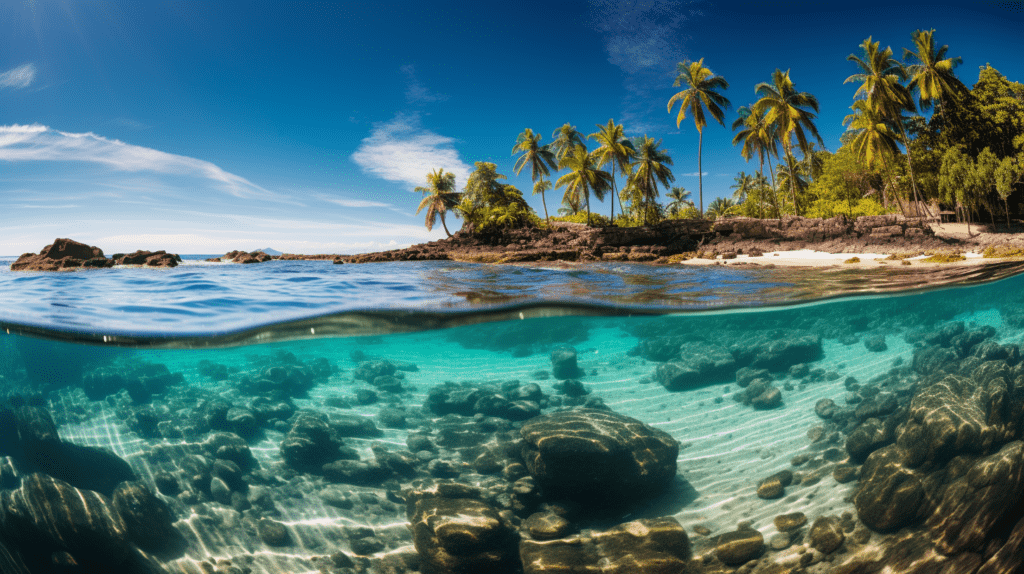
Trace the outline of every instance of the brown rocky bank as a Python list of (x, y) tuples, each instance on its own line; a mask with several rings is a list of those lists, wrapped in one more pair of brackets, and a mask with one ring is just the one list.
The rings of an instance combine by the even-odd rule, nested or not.
[(579, 224), (555, 222), (550, 228), (524, 229), (489, 235), (474, 235), (461, 230), (450, 238), (390, 251), (337, 257), (334, 263), (354, 263), (437, 260), (507, 263), (542, 261), (619, 261), (668, 263), (671, 256), (701, 251), (752, 253), (783, 250), (811, 249), (833, 253), (856, 252), (901, 253), (915, 251), (959, 248), (968, 244), (959, 240), (936, 236), (926, 221), (893, 215), (859, 217), (855, 221), (841, 215), (827, 219), (820, 219), (786, 216), (779, 220), (765, 220), (749, 218), (727, 218), (713, 222), (706, 220), (671, 220), (650, 226), (631, 228), (611, 227), (597, 228)]
[(151, 267), (175, 267), (182, 260), (179, 256), (162, 250), (154, 252), (139, 250), (129, 254), (116, 254), (107, 259), (100, 248), (64, 238), (58, 238), (51, 244), (44, 247), (38, 254), (32, 253), (22, 254), (11, 266), (11, 271), (49, 271), (72, 270), (82, 268), (105, 268), (117, 265), (135, 265)]

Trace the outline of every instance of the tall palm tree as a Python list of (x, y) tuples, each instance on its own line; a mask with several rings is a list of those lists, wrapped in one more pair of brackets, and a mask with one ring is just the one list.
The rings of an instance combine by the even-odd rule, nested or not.
[(609, 118), (608, 125), (596, 124), (600, 131), (587, 135), (588, 139), (595, 139), (600, 145), (594, 151), (601, 167), (610, 163), (611, 167), (612, 180), (611, 221), (615, 222), (614, 213), (615, 200), (618, 195), (615, 181), (616, 167), (621, 174), (626, 171), (635, 151), (630, 141), (624, 136), (622, 123), (617, 125)]
[(690, 199), (691, 193), (681, 186), (674, 186), (666, 194), (666, 198), (671, 200), (667, 206), (668, 213), (673, 216), (677, 214), (688, 207), (693, 207), (693, 203)]
[(926, 110), (932, 107), (938, 101), (938, 110), (945, 122), (944, 105), (950, 99), (958, 99), (967, 92), (967, 88), (956, 77), (953, 70), (962, 63), (961, 57), (945, 58), (949, 45), (943, 45), (936, 50), (934, 38), (934, 29), (928, 31), (916, 30), (911, 34), (916, 51), (903, 49), (904, 61), (917, 61), (905, 67), (911, 82), (907, 86), (908, 90), (918, 92), (920, 108)]
[(555, 154), (556, 161), (560, 161), (567, 154), (573, 152), (577, 145), (585, 145), (582, 134), (575, 127), (567, 123), (554, 131), (552, 135), (553, 141), (550, 145)]
[(777, 167), (777, 179), (780, 187), (787, 187), (794, 188), (799, 192), (806, 191), (809, 185), (803, 163), (794, 162), (792, 163), (780, 163)]
[(576, 145), (571, 153), (565, 153), (560, 160), (559, 169), (567, 169), (571, 172), (560, 177), (556, 183), (556, 187), (566, 187), (563, 203), (577, 206), (582, 198), (586, 206), (587, 212), (587, 224), (591, 224), (589, 200), (591, 192), (601, 201), (606, 191), (611, 188), (612, 180), (611, 174), (598, 168), (598, 163), (593, 154), (589, 153), (584, 145)]
[(753, 176), (740, 171), (734, 179), (735, 183), (729, 188), (734, 190), (733, 197), (737, 204), (741, 204), (745, 202), (748, 196), (753, 190)]
[[(852, 137), (848, 142), (857, 157), (870, 169), (881, 164), (895, 188), (891, 172), (886, 158), (893, 157), (899, 153), (897, 142), (898, 136), (881, 113), (871, 107), (866, 100), (856, 100), (851, 108), (854, 113), (846, 116), (843, 123), (847, 128)], [(883, 204), (888, 208), (888, 197), (883, 188)]]
[(442, 169), (436, 169), (426, 175), (428, 187), (416, 187), (415, 191), (426, 194), (416, 211), (417, 215), (422, 209), (427, 208), (425, 224), (428, 231), (432, 230), (438, 216), (448, 237), (452, 237), (445, 223), (445, 213), (449, 210), (453, 210), (461, 200), (461, 193), (456, 192), (455, 175)]
[(752, 186), (758, 199), (758, 218), (764, 218), (763, 209), (767, 197), (771, 205), (775, 207), (778, 213), (778, 205), (774, 193), (774, 186), (770, 184), (768, 179), (761, 171), (757, 171), (753, 177), (753, 181)]
[(662, 140), (655, 140), (645, 135), (633, 139), (633, 146), (636, 151), (635, 157), (631, 165), (631, 182), (636, 188), (644, 202), (644, 224), (647, 225), (647, 205), (655, 202), (659, 194), (658, 187), (659, 183), (667, 188), (674, 180), (674, 176), (668, 166), (672, 166), (672, 160), (665, 149), (659, 149), (662, 144)]
[(542, 203), (544, 207), (546, 221), (550, 226), (550, 220), (546, 206), (545, 192), (552, 190), (552, 183), (548, 180), (542, 179), (534, 183), (533, 190), (533, 194), (535, 195), (539, 193), (542, 197)]
[(778, 156), (776, 129), (776, 124), (767, 121), (767, 114), (765, 110), (754, 113), (754, 106), (741, 106), (738, 110), (739, 117), (732, 124), (732, 130), (741, 130), (733, 137), (733, 146), (742, 143), (741, 155), (747, 162), (756, 154), (759, 159), (759, 176), (764, 178), (764, 164), (767, 157), (772, 183), (770, 190), (771, 203), (776, 208), (776, 216), (781, 219), (778, 201), (774, 194), (775, 187), (774, 178), (774, 169), (771, 163), (771, 156)]
[(710, 219), (716, 219), (730, 214), (736, 206), (736, 204), (732, 199), (720, 197), (714, 200), (710, 203), (707, 215)]
[(847, 59), (857, 64), (862, 72), (849, 76), (843, 83), (856, 82), (861, 83), (854, 97), (866, 100), (869, 107), (874, 108), (898, 130), (901, 142), (907, 150), (907, 163), (915, 201), (921, 202), (912, 166), (909, 138), (905, 130), (903, 112), (915, 112), (916, 108), (910, 91), (901, 83), (907, 79), (907, 71), (899, 61), (894, 58), (891, 48), (880, 50), (878, 41), (873, 43), (870, 36), (862, 42), (863, 58), (851, 53)]
[[(817, 98), (807, 92), (797, 92), (791, 79), (789, 70), (783, 72), (777, 68), (773, 74), (771, 83), (764, 82), (757, 85), (754, 92), (761, 97), (753, 106), (752, 112), (756, 114), (764, 113), (766, 122), (775, 125), (774, 132), (781, 142), (789, 169), (791, 173), (796, 171), (795, 165), (796, 161), (793, 153), (795, 137), (797, 147), (806, 154), (809, 148), (808, 135), (813, 136), (823, 148), (824, 144), (814, 124), (815, 114), (819, 109)], [(801, 215), (796, 193), (796, 178), (790, 178), (790, 187), (796, 215)]]
[(680, 109), (677, 116), (677, 129), (689, 111), (692, 116), (699, 133), (698, 164), (700, 210), (703, 215), (702, 171), (702, 149), (703, 129), (706, 125), (705, 109), (714, 119), (724, 126), (724, 110), (731, 105), (728, 99), (717, 91), (727, 89), (730, 84), (722, 77), (715, 74), (703, 65), (703, 58), (696, 62), (685, 61), (677, 64), (678, 75), (673, 84), (674, 87), (681, 87), (684, 82), (688, 88), (673, 95), (668, 102), (668, 112), (671, 113), (676, 102), (680, 101)]
[[(543, 137), (539, 134), (535, 134), (530, 128), (526, 128), (518, 137), (511, 154), (521, 153), (514, 167), (517, 176), (528, 163), (531, 167), (531, 179), (536, 183), (538, 178), (550, 175), (550, 168), (556, 168), (556, 160), (554, 154), (546, 145), (542, 146), (539, 142)], [(544, 206), (546, 219), (547, 215), (546, 202)], [(543, 204), (544, 200), (543, 190), (541, 191)], [(535, 187), (534, 193), (538, 192)]]

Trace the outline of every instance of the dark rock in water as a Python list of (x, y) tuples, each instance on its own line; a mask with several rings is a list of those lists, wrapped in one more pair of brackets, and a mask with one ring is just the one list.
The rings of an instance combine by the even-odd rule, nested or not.
[(759, 482), (757, 488), (757, 494), (759, 498), (766, 499), (774, 499), (781, 498), (785, 493), (784, 488), (792, 484), (793, 478), (793, 472), (784, 470), (767, 477)]
[(922, 375), (931, 375), (944, 372), (949, 372), (955, 367), (957, 358), (953, 350), (946, 348), (932, 346), (915, 349), (912, 362), (912, 367), (915, 372)]
[(532, 373), (531, 376), (534, 380), (546, 380), (550, 378), (550, 373), (545, 370), (537, 370)]
[(51, 244), (44, 247), (39, 254), (27, 253), (20, 256), (11, 266), (11, 271), (53, 271), (86, 267), (110, 267), (114, 262), (105, 258), (101, 249), (84, 244), (70, 239), (58, 238)]
[(76, 489), (65, 482), (37, 473), (25, 477), (20, 488), (0, 494), (0, 527), (6, 540), (18, 541), (17, 547), (46, 559), (54, 552), (69, 552), (77, 561), (106, 567), (109, 571), (124, 572), (134, 551), (120, 517), (115, 514), (107, 498), (94, 492)]
[(1019, 520), (1021, 516), (1021, 505), (1024, 500), (1024, 442), (1014, 441), (1003, 446), (997, 453), (978, 460), (961, 476), (950, 482), (943, 492), (935, 510), (926, 522), (938, 549), (944, 554), (951, 555), (966, 551), (981, 552), (985, 550), (986, 538), (991, 536), (997, 525), (1005, 523), (1007, 519)]
[(764, 553), (764, 537), (759, 531), (750, 529), (729, 532), (718, 537), (716, 541), (716, 555), (720, 561), (727, 565), (736, 566), (758, 558)]
[(251, 402), (250, 409), (257, 422), (260, 426), (267, 425), (274, 420), (284, 421), (290, 418), (296, 410), (294, 405), (288, 400), (276, 400), (266, 397), (257, 397)]
[(183, 373), (171, 373), (165, 364), (135, 363), (129, 365), (120, 365), (116, 367), (101, 367), (83, 375), (82, 384), (88, 398), (92, 400), (100, 400), (123, 389), (127, 390), (134, 403), (143, 404), (150, 402), (154, 394), (163, 394), (169, 387), (182, 384), (184, 380)]
[(337, 432), (324, 421), (309, 414), (301, 414), (296, 419), (281, 445), (282, 456), (288, 465), (298, 470), (307, 471), (319, 471), (325, 464), (337, 460), (340, 456), (342, 441), (337, 436)]
[(899, 405), (895, 395), (892, 393), (884, 392), (864, 401), (855, 408), (854, 415), (858, 420), (865, 420), (869, 418), (883, 418), (897, 410)]
[(840, 484), (844, 484), (852, 481), (856, 479), (858, 475), (857, 468), (854, 466), (847, 464), (839, 464), (833, 470), (833, 477), (836, 482)]
[(948, 375), (940, 381), (917, 391), (910, 404), (909, 419), (897, 438), (897, 442), (908, 453), (905, 462), (912, 467), (931, 462), (943, 462), (959, 454), (982, 453), (988, 449), (999, 434), (997, 426), (1001, 421), (997, 410), (1007, 395), (1007, 382), (1004, 378), (984, 385), (974, 379), (952, 375)]
[(378, 377), (385, 376), (393, 376), (397, 370), (397, 367), (389, 361), (381, 359), (362, 362), (353, 372), (353, 378), (357, 380), (362, 380), (371, 383)]
[(393, 429), (405, 429), (408, 425), (405, 411), (395, 408), (383, 408), (378, 413), (376, 418), (383, 427)]
[(675, 362), (661, 364), (656, 368), (654, 378), (669, 391), (680, 391), (711, 382), (702, 378), (700, 373), (696, 370)]
[(204, 359), (199, 361), (197, 369), (200, 374), (209, 378), (214, 381), (228, 380), (229, 374), (227, 367), (223, 364), (213, 363), (208, 360)]
[(672, 391), (676, 391), (725, 380), (735, 372), (737, 365), (731, 353), (723, 347), (704, 343), (686, 343), (680, 346), (679, 359), (671, 362), (659, 365), (655, 371), (655, 379), (667, 389)]
[(538, 483), (551, 493), (578, 500), (601, 500), (611, 503), (656, 495), (668, 487), (675, 477), (679, 443), (668, 434), (634, 419), (608, 411), (584, 409), (546, 414), (528, 421), (520, 431), (524, 441), (522, 455), (528, 469)]
[(256, 437), (259, 432), (259, 427), (255, 416), (250, 410), (236, 407), (229, 410), (226, 414), (226, 422), (229, 428), (244, 439), (250, 440)]
[(866, 349), (871, 352), (883, 352), (889, 349), (884, 335), (878, 335), (880, 336), (871, 337), (864, 339), (864, 344)]
[(795, 364), (812, 362), (821, 358), (823, 354), (820, 336), (808, 334), (777, 337), (768, 337), (751, 345), (747, 343), (734, 344), (731, 349), (738, 362), (747, 363), (752, 367), (766, 369), (773, 372), (781, 372), (786, 371)]
[(810, 368), (807, 364), (803, 363), (799, 363), (789, 367), (788, 372), (789, 376), (796, 379), (800, 379), (809, 376)]
[(583, 383), (576, 379), (567, 379), (567, 380), (556, 383), (553, 386), (556, 390), (565, 395), (571, 397), (581, 397), (587, 395), (590, 391), (585, 387)]
[(515, 551), (516, 536), (512, 526), (503, 519), (497, 509), (482, 501), (474, 498), (458, 497), (458, 493), (428, 492), (412, 492), (406, 497), (409, 501), (407, 509), (415, 547), (421, 559), (421, 571), (425, 574), (464, 574), (513, 572), (516, 568)]
[(571, 531), (572, 527), (571, 523), (563, 517), (551, 511), (545, 511), (532, 514), (523, 522), (522, 528), (535, 540), (550, 540), (564, 537)]
[(837, 407), (831, 399), (820, 399), (815, 405), (815, 412), (820, 418), (826, 419), (830, 418), (835, 414)]
[(243, 491), (248, 487), (243, 478), (243, 471), (237, 464), (229, 460), (215, 459), (211, 471), (213, 475), (221, 479), (230, 490), (235, 491)]
[(355, 460), (338, 460), (322, 466), (322, 473), (327, 480), (338, 483), (368, 486), (378, 486), (392, 475), (392, 470), (375, 462), (371, 462)]
[(176, 267), (181, 260), (180, 256), (168, 253), (162, 250), (155, 252), (140, 250), (134, 252), (115, 259), (116, 265), (136, 265), (152, 267)]
[(393, 375), (384, 375), (373, 378), (369, 383), (381, 391), (394, 394), (401, 394), (404, 390), (401, 380)]
[(680, 358), (680, 348), (682, 341), (679, 337), (671, 336), (659, 336), (657, 337), (652, 337), (641, 340), (636, 350), (637, 354), (650, 361), (663, 362), (669, 361)]
[(361, 405), (366, 405), (375, 404), (379, 399), (377, 393), (368, 389), (358, 389), (355, 394), (356, 402)]
[(863, 462), (874, 451), (892, 442), (893, 438), (880, 420), (871, 418), (859, 425), (847, 436), (846, 445), (846, 450), (852, 461)]
[(685, 531), (673, 517), (642, 519), (622, 524), (602, 532), (596, 532), (587, 537), (575, 537), (543, 542), (524, 540), (518, 545), (524, 574), (559, 573), (657, 574), (693, 572), (690, 562), (691, 554), (690, 543)]
[(262, 518), (257, 524), (257, 532), (261, 540), (266, 544), (273, 547), (278, 547), (287, 546), (292, 544), (292, 540), (284, 524), (267, 518)]
[(736, 384), (742, 388), (748, 387), (751, 382), (756, 379), (765, 379), (770, 380), (772, 375), (765, 369), (757, 369), (749, 367), (744, 367), (737, 370), (736, 375)]
[(240, 437), (233, 433), (224, 432), (211, 434), (201, 445), (212, 457), (232, 461), (242, 469), (247, 471), (257, 467), (257, 462), (246, 442)]
[(839, 520), (834, 517), (819, 517), (814, 522), (808, 532), (808, 536), (810, 544), (813, 548), (824, 554), (830, 554), (839, 548), (845, 540), (845, 536)]
[(436, 447), (432, 442), (429, 436), (421, 434), (409, 434), (406, 441), (407, 446), (411, 452), (428, 451), (435, 451)]
[(773, 522), (777, 529), (781, 532), (793, 532), (806, 524), (807, 518), (801, 511), (789, 514), (776, 516)]
[(123, 482), (115, 490), (113, 496), (113, 506), (123, 523), (129, 539), (142, 549), (166, 559), (180, 556), (187, 546), (186, 539), (173, 527), (174, 517), (169, 507), (141, 482)]
[(892, 531), (909, 524), (919, 518), (918, 514), (925, 497), (925, 490), (919, 473), (903, 466), (908, 454), (896, 444), (892, 444), (875, 451), (868, 456), (861, 470), (858, 489), (854, 497), (854, 503), (861, 521), (870, 528), (877, 531)]
[(377, 428), (371, 419), (355, 415), (340, 415), (331, 419), (329, 426), (336, 432), (338, 437), (351, 437), (374, 438), (383, 436), (383, 432)]
[(779, 407), (782, 403), (782, 398), (781, 391), (774, 387), (772, 387), (765, 390), (757, 396), (751, 399), (752, 406), (759, 409), (769, 409)]
[(475, 414), (475, 407), (482, 393), (478, 387), (465, 387), (453, 384), (446, 384), (439, 386), (433, 387), (428, 393), (425, 405), (430, 411), (439, 416), (451, 414), (457, 414), (465, 416), (471, 416)]
[(560, 346), (551, 352), (552, 371), (554, 378), (562, 380), (579, 378), (584, 374), (577, 364), (577, 354), (576, 349), (570, 346)]
[(166, 496), (171, 497), (177, 496), (182, 491), (177, 480), (172, 474), (164, 472), (154, 473), (154, 482), (160, 493)]
[(950, 344), (960, 358), (970, 355), (975, 346), (992, 337), (995, 335), (995, 328), (989, 325), (987, 325), (979, 329), (972, 331), (966, 331), (952, 338)]

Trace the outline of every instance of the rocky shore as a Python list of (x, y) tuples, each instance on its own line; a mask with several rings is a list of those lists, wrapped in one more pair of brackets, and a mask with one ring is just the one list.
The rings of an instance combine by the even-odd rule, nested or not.
[(85, 268), (106, 268), (118, 265), (126, 265), (152, 267), (176, 267), (181, 260), (180, 256), (162, 250), (154, 252), (139, 250), (129, 254), (116, 254), (107, 259), (100, 248), (68, 239), (58, 238), (51, 244), (44, 247), (38, 254), (28, 253), (21, 255), (11, 266), (11, 271), (48, 271), (71, 270)]

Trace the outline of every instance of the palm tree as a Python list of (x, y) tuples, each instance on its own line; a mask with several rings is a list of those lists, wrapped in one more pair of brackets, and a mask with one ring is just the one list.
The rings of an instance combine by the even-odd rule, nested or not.
[(724, 110), (731, 105), (728, 99), (716, 91), (728, 89), (729, 83), (722, 77), (715, 74), (703, 65), (703, 58), (696, 62), (685, 61), (677, 64), (678, 75), (673, 84), (674, 87), (679, 87), (685, 82), (688, 88), (672, 96), (668, 102), (668, 112), (671, 113), (676, 102), (680, 101), (680, 109), (677, 116), (677, 129), (686, 116), (688, 110), (691, 114), (699, 133), (698, 164), (700, 210), (703, 215), (702, 170), (702, 147), (703, 129), (706, 125), (705, 110), (724, 127)]
[(611, 202), (611, 221), (614, 222), (614, 210), (615, 200), (618, 194), (615, 183), (616, 167), (621, 174), (625, 172), (635, 152), (630, 141), (624, 137), (622, 124), (615, 124), (610, 118), (607, 125), (597, 125), (600, 131), (587, 135), (588, 139), (594, 139), (601, 145), (594, 151), (601, 167), (610, 163), (612, 168), (612, 188), (613, 196)]
[(539, 193), (542, 197), (542, 202), (545, 212), (545, 220), (550, 226), (550, 219), (547, 212), (545, 196), (545, 192), (552, 190), (552, 182), (542, 179), (534, 183), (533, 190), (533, 194), (535, 195)]
[(949, 45), (943, 45), (939, 48), (935, 49), (934, 29), (929, 31), (915, 30), (911, 35), (917, 52), (903, 48), (904, 61), (913, 60), (917, 62), (906, 67), (907, 74), (911, 80), (907, 87), (911, 91), (918, 91), (920, 109), (925, 110), (930, 109), (935, 102), (939, 103), (938, 111), (945, 121), (944, 107), (948, 98), (958, 98), (967, 92), (967, 88), (956, 77), (953, 71), (962, 61), (961, 57), (945, 58)]
[(777, 179), (780, 187), (787, 187), (794, 188), (799, 192), (805, 191), (809, 186), (804, 168), (804, 163), (780, 163), (777, 167)]
[(894, 58), (891, 48), (879, 50), (879, 42), (872, 42), (870, 37), (862, 41), (863, 58), (851, 53), (847, 59), (856, 63), (862, 72), (852, 75), (843, 82), (861, 82), (854, 97), (865, 99), (869, 107), (873, 108), (899, 130), (903, 144), (907, 151), (907, 163), (915, 201), (921, 202), (917, 187), (910, 155), (909, 138), (904, 127), (903, 111), (915, 112), (916, 108), (910, 92), (902, 83), (907, 77), (907, 71), (899, 61)]
[(738, 110), (739, 118), (732, 123), (732, 130), (741, 129), (733, 138), (733, 146), (742, 143), (741, 156), (748, 162), (755, 153), (759, 159), (759, 176), (763, 178), (765, 158), (767, 158), (772, 181), (771, 192), (771, 201), (776, 210), (776, 216), (781, 219), (781, 214), (775, 194), (774, 169), (771, 163), (772, 154), (778, 157), (777, 145), (778, 139), (775, 132), (776, 125), (766, 120), (767, 115), (765, 110), (755, 113), (752, 106), (741, 106)]
[(560, 161), (568, 153), (572, 152), (577, 145), (585, 145), (582, 134), (576, 130), (576, 127), (567, 123), (554, 131), (552, 135), (553, 141), (550, 145), (555, 154), (556, 161)]
[(563, 203), (578, 205), (581, 198), (585, 201), (587, 212), (587, 224), (591, 224), (589, 200), (591, 191), (599, 200), (603, 200), (604, 194), (612, 185), (612, 176), (607, 172), (599, 169), (598, 163), (593, 154), (589, 153), (584, 145), (580, 144), (575, 146), (572, 152), (563, 155), (559, 164), (559, 169), (569, 169), (570, 173), (561, 176), (556, 183), (556, 187), (566, 187)]
[[(847, 145), (851, 145), (855, 155), (870, 169), (881, 163), (891, 182), (893, 178), (887, 162), (887, 158), (899, 154), (899, 149), (896, 142), (898, 136), (884, 117), (877, 111), (868, 105), (867, 100), (856, 100), (851, 108), (855, 112), (845, 117), (843, 122), (852, 136)], [(883, 204), (888, 208), (888, 196), (883, 189)]]
[(729, 187), (734, 190), (733, 197), (737, 204), (741, 204), (744, 203), (747, 197), (753, 190), (753, 176), (740, 171), (734, 179), (735, 184)]
[(666, 194), (666, 198), (671, 200), (667, 207), (669, 214), (675, 216), (681, 211), (689, 207), (693, 207), (693, 203), (690, 199), (691, 193), (681, 186), (674, 186)]
[(427, 208), (425, 224), (428, 231), (432, 230), (438, 216), (448, 237), (452, 237), (445, 223), (445, 213), (459, 205), (462, 193), (456, 192), (455, 175), (442, 169), (436, 169), (426, 175), (428, 187), (416, 187), (415, 191), (425, 194), (416, 212), (417, 214), (426, 207)]
[[(824, 144), (813, 122), (819, 109), (818, 102), (814, 96), (805, 92), (797, 92), (788, 70), (784, 73), (777, 68), (772, 77), (772, 83), (759, 83), (754, 92), (761, 96), (752, 109), (752, 113), (759, 114), (764, 113), (766, 122), (775, 126), (774, 133), (781, 141), (790, 172), (796, 172), (795, 166), (796, 161), (793, 155), (793, 137), (797, 139), (797, 145), (806, 155), (808, 148), (808, 135), (812, 135), (823, 148)], [(801, 215), (796, 194), (796, 178), (790, 178), (790, 187), (796, 215)], [(808, 108), (816, 113), (811, 113)]]
[(711, 219), (716, 219), (728, 215), (736, 207), (736, 203), (732, 199), (720, 197), (712, 201), (709, 205), (707, 216)]
[(633, 140), (633, 146), (636, 152), (631, 168), (631, 182), (644, 201), (644, 224), (647, 225), (647, 206), (655, 201), (659, 194), (658, 189), (659, 183), (667, 188), (674, 180), (674, 176), (668, 166), (672, 166), (672, 160), (665, 149), (659, 149), (662, 144), (662, 140), (655, 140), (644, 135)]
[[(514, 167), (517, 176), (527, 164), (531, 164), (531, 179), (535, 182), (539, 179), (550, 174), (550, 168), (556, 168), (556, 162), (554, 154), (547, 145), (541, 146), (539, 142), (543, 137), (539, 134), (535, 134), (530, 128), (526, 128), (518, 137), (511, 154), (521, 153)], [(546, 219), (547, 217), (546, 202), (544, 206)], [(543, 190), (541, 191), (543, 204), (544, 200)], [(534, 193), (538, 192), (535, 187)]]

